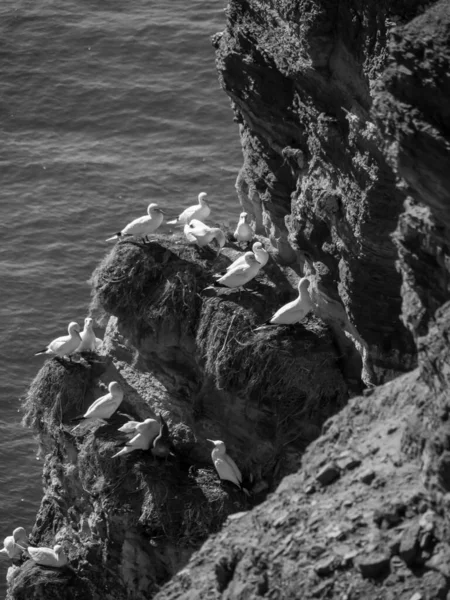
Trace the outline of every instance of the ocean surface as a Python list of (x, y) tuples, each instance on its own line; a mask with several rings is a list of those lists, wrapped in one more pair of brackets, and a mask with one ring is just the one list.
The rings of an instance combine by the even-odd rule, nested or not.
[[(212, 203), (213, 221), (236, 222), (239, 206), (233, 184), (242, 161), (238, 132), (227, 95), (219, 88), (210, 36), (225, 27), (224, 1), (80, 0), (2, 0), (0, 7), (0, 118), (1, 134), (0, 157), (0, 339), (0, 430), (0, 538), (7, 536), (18, 525), (31, 529), (42, 494), (41, 476), (42, 462), (36, 458), (37, 445), (30, 431), (21, 427), (20, 399), (45, 359), (33, 355), (55, 337), (65, 334), (69, 320), (82, 324), (90, 303), (89, 276), (111, 245), (103, 241), (133, 218), (145, 214), (148, 203), (154, 200), (174, 215), (195, 202), (200, 191), (206, 191)], [(9, 561), (0, 555), (0, 599), (5, 595), (5, 576)]]

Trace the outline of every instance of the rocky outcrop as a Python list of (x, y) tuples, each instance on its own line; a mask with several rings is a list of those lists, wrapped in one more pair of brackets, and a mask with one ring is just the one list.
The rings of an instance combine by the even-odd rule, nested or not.
[(449, 428), (448, 424), (449, 362), (448, 220), (450, 207), (446, 167), (449, 155), (449, 114), (446, 101), (450, 66), (450, 9), (447, 2), (439, 2), (402, 28), (398, 28), (390, 46), (385, 72), (373, 92), (372, 118), (378, 127), (379, 149), (400, 178), (399, 191), (406, 199), (395, 233), (395, 244), (399, 251), (403, 318), (418, 346), (419, 368), (351, 400), (348, 406), (324, 425), (324, 434), (308, 448), (301, 472), (285, 479), (273, 496), (260, 506), (230, 523), (204, 545), (191, 561), (156, 598), (206, 598), (345, 598), (422, 599), (447, 598), (450, 591), (448, 498), (449, 486)]

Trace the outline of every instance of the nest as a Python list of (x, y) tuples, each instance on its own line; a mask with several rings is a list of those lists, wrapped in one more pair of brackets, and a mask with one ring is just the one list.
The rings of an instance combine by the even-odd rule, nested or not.
[(168, 243), (164, 239), (147, 244), (141, 244), (134, 242), (124, 242), (117, 244), (114, 250), (108, 254), (94, 272), (91, 279), (92, 289), (91, 313), (104, 322), (106, 316), (115, 315), (129, 328), (135, 332), (138, 340), (142, 338), (162, 321), (171, 319), (179, 324), (185, 332), (191, 331), (195, 328), (201, 303), (199, 292), (206, 286), (207, 276), (201, 263), (194, 258), (196, 250), (184, 244), (177, 247), (173, 242), (168, 248), (158, 242)]
[(59, 428), (68, 415), (80, 414), (82, 410), (86, 392), (91, 382), (91, 369), (82, 364), (74, 363), (61, 364), (53, 359), (49, 359), (44, 364), (31, 384), (24, 399), (22, 407), (24, 412), (23, 425), (31, 428), (41, 436), (52, 435), (55, 429)]

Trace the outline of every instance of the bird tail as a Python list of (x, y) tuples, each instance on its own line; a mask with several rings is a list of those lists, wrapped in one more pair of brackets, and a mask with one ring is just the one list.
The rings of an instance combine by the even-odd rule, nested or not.
[(117, 233), (113, 236), (105, 240), (106, 241), (112, 241), (121, 237), (121, 232), (119, 232)]
[(48, 348), (45, 348), (41, 350), (34, 354), (35, 356), (43, 354), (46, 354), (48, 350)]
[(170, 225), (174, 225), (178, 223), (178, 218), (168, 221), (166, 221), (166, 224)]
[(85, 419), (86, 418), (82, 415), (77, 417), (76, 417), (72, 419), (71, 418), (71, 422), (79, 422)]
[(120, 451), (113, 455), (111, 458), (114, 458), (118, 456), (126, 454), (130, 452), (129, 447), (130, 449), (130, 447), (126, 445), (122, 447)]

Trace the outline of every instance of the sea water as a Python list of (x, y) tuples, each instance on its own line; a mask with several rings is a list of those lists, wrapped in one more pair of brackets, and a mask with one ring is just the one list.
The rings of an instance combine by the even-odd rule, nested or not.
[[(45, 359), (33, 355), (55, 337), (65, 334), (69, 321), (75, 320), (82, 324), (89, 308), (89, 275), (112, 245), (103, 241), (133, 218), (145, 214), (148, 202), (157, 202), (174, 216), (197, 201), (198, 192), (208, 192), (214, 221), (236, 222), (239, 206), (233, 184), (242, 161), (238, 133), (227, 96), (219, 87), (210, 36), (225, 27), (224, 1), (76, 0), (2, 0), (0, 7), (1, 86), (0, 99), (1, 144), (0, 149), (0, 399), (1, 405), (0, 430), (0, 537), (5, 537), (18, 525), (31, 529), (42, 495), (42, 462), (36, 458), (37, 445), (30, 431), (21, 427), (20, 399)], [(9, 561), (0, 557), (0, 598), (5, 594), (5, 576)]]

